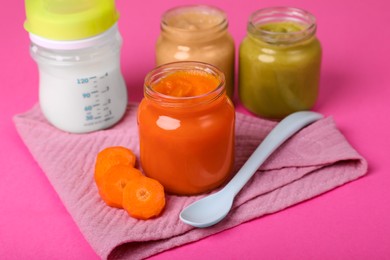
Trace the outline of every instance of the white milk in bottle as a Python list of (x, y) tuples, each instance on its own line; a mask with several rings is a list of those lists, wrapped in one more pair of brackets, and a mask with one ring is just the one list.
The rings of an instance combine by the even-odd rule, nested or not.
[(108, 128), (118, 122), (124, 114), (127, 106), (127, 89), (120, 68), (120, 49), (123, 41), (117, 26), (118, 14), (115, 7), (114, 0), (26, 0), (26, 11), (27, 17), (25, 27), (29, 34), (31, 42), (30, 52), (33, 58), (37, 62), (39, 70), (39, 96), (41, 110), (50, 123), (61, 130), (74, 133), (84, 133)]

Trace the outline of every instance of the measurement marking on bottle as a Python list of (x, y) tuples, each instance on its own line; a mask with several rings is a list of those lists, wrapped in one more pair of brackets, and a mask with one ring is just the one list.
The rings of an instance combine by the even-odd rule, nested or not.
[(109, 92), (110, 88), (109, 86), (105, 86), (107, 87), (105, 89), (100, 92), (103, 94)]
[(90, 83), (89, 82), (89, 78), (78, 78), (77, 80), (77, 84), (82, 85)]
[(105, 117), (104, 121), (108, 121), (113, 119), (115, 117), (111, 116), (106, 118)]
[(91, 111), (93, 107), (90, 105), (88, 105), (84, 107), (84, 110), (87, 111)]
[(84, 90), (81, 94), (84, 100), (92, 103), (87, 104), (84, 106), (85, 116), (85, 126), (97, 125), (116, 119), (111, 109), (111, 99), (109, 95), (111, 88), (107, 83), (104, 83), (107, 79), (109, 75), (108, 73), (98, 75), (89, 77), (79, 78), (78, 80), (78, 84), (83, 85)]
[(103, 78), (108, 77), (108, 73), (107, 71), (104, 75), (100, 76), (100, 79), (105, 79)]

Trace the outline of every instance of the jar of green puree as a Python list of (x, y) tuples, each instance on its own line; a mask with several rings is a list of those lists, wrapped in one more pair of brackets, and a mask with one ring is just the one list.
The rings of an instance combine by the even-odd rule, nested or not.
[(286, 7), (274, 7), (258, 10), (251, 15), (247, 26), (247, 35), (241, 43), (239, 53), (239, 94), (242, 104), (250, 111), (262, 117), (273, 119), (280, 119), (293, 112), (311, 109), (317, 99), (320, 75), (320, 70), (322, 50), (319, 40), (315, 37), (316, 29), (316, 18), (310, 13), (301, 9)]

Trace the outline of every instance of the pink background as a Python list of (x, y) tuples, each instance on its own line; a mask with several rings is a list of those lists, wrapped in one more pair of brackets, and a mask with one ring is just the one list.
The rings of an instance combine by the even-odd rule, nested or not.
[[(205, 239), (156, 255), (153, 259), (191, 258), (262, 259), (390, 259), (390, 133), (390, 79), (389, 61), (390, 41), (390, 5), (387, 0), (337, 1), (333, 0), (321, 1), (302, 0), (292, 1), (245, 1), (209, 0), (203, 3), (215, 5), (227, 11), (230, 23), (230, 30), (238, 45), (246, 33), (246, 23), (250, 13), (263, 7), (284, 5), (298, 7), (311, 11), (318, 19), (318, 34), (324, 49), (320, 96), (314, 110), (333, 117), (341, 131), (355, 148), (368, 160), (369, 166), (368, 176), (320, 196), (280, 212), (257, 219)], [(29, 38), (23, 27), (25, 17), (23, 1), (7, 1), (7, 7), (0, 8), (1, 48), (1, 61), (0, 132), (1, 136), (0, 171), (0, 259), (97, 259), (98, 257), (85, 240), (42, 171), (35, 162), (18, 135), (12, 121), (12, 117), (29, 109), (38, 101), (38, 73), (36, 65), (29, 55)], [(142, 85), (145, 74), (154, 67), (154, 45), (159, 33), (159, 20), (162, 13), (168, 8), (179, 5), (185, 1), (141, 1), (117, 0), (117, 6), (121, 15), (119, 26), (124, 39), (122, 54), (122, 68), (127, 84), (131, 101), (140, 101), (142, 94)], [(236, 101), (238, 109), (242, 108)]]

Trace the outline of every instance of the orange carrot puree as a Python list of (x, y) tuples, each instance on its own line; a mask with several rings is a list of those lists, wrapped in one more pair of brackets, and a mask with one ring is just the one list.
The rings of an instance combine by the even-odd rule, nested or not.
[(189, 97), (198, 96), (209, 92), (215, 89), (219, 85), (219, 80), (214, 76), (204, 72), (203, 71), (192, 71), (178, 71), (167, 76), (163, 78), (152, 87), (155, 91), (165, 95), (176, 97)]
[[(166, 96), (154, 100), (149, 96), (145, 96), (138, 109), (138, 120), (140, 139), (140, 154), (141, 164), (145, 174), (150, 177), (159, 181), (168, 193), (183, 195), (192, 195), (209, 191), (221, 185), (229, 178), (233, 168), (234, 154), (234, 120), (235, 114), (233, 104), (225, 93), (219, 96), (214, 94), (210, 95), (221, 83), (220, 79), (212, 74), (201, 71), (184, 70), (171, 73), (149, 85), (153, 90)], [(175, 101), (175, 107), (166, 106), (172, 96)], [(202, 99), (196, 98), (191, 101), (191, 97), (202, 95)]]

